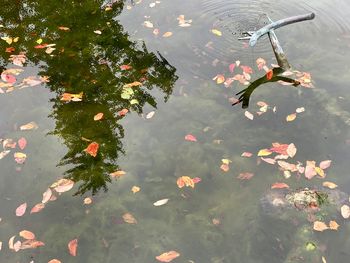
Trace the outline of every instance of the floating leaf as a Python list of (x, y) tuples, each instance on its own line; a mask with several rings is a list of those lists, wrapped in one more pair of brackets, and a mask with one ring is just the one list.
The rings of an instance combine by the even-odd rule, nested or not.
[(48, 262), (49, 263), (61, 263), (61, 261), (57, 259), (53, 259)]
[(321, 169), (326, 169), (330, 167), (332, 161), (330, 160), (324, 160), (326, 161), (322, 161), (319, 166)]
[(305, 111), (305, 108), (303, 107), (298, 108), (296, 109), (296, 113), (301, 113)]
[(165, 262), (170, 262), (174, 259), (180, 256), (180, 254), (178, 252), (174, 251), (169, 251), (167, 252), (166, 252), (158, 256), (156, 256), (156, 258), (158, 261)]
[(24, 125), (20, 126), (20, 130), (24, 131), (25, 130), (34, 130), (38, 128), (38, 125), (34, 122), (30, 122)]
[(68, 93), (63, 93), (60, 100), (63, 101), (69, 102), (70, 101), (78, 102), (82, 101), (83, 96), (83, 92), (81, 92), (76, 94)]
[(216, 35), (218, 36), (222, 36), (222, 32), (216, 29), (212, 29), (211, 32)]
[(193, 184), (199, 183), (202, 179), (198, 177), (196, 177), (191, 180), (195, 183)]
[(321, 232), (328, 229), (328, 226), (323, 222), (319, 221), (315, 221), (313, 227), (313, 228), (315, 231), (319, 231)]
[(133, 224), (137, 224), (137, 221), (132, 214), (128, 213), (126, 213), (123, 215), (123, 219), (126, 223)]
[(43, 203), (39, 203), (37, 204), (31, 209), (30, 214), (34, 213), (38, 213), (39, 212), (43, 209), (45, 208), (45, 204)]
[(316, 172), (320, 177), (324, 178), (325, 177), (325, 173), (324, 172), (321, 168), (317, 167), (314, 168)]
[(112, 173), (109, 174), (110, 176), (115, 178), (119, 178), (125, 175), (126, 173), (126, 172), (122, 170), (117, 170), (119, 171), (116, 171)]
[(272, 158), (265, 158), (261, 157), (261, 161), (262, 160), (267, 163), (272, 164), (272, 165), (276, 163), (276, 160)]
[(289, 188), (289, 185), (288, 185), (284, 183), (277, 183), (279, 182), (275, 183), (271, 186), (271, 189), (278, 189)]
[(94, 117), (93, 119), (95, 120), (93, 121), (97, 121), (102, 119), (104, 115), (103, 113), (97, 113)]
[(60, 179), (49, 187), (53, 188), (56, 192), (61, 193), (66, 192), (72, 189), (74, 185), (74, 181), (73, 181), (69, 179), (64, 178)]
[(256, 61), (257, 66), (259, 70), (263, 69), (264, 66), (266, 66), (266, 61), (262, 58), (258, 58)]
[(254, 119), (254, 115), (248, 111), (245, 111), (244, 115), (249, 119), (252, 120)]
[(31, 240), (35, 239), (35, 234), (30, 231), (26, 230), (23, 230), (18, 234), (25, 239), (30, 240)]
[(173, 35), (173, 33), (168, 31), (169, 32), (165, 32), (163, 35), (164, 39), (165, 38), (169, 37)]
[(221, 84), (225, 82), (225, 78), (224, 75), (220, 74), (216, 75), (213, 79), (214, 81), (215, 79), (217, 84)]
[[(69, 31), (70, 29), (70, 28), (62, 26), (59, 26), (58, 29), (64, 31)], [(40, 43), (39, 42), (39, 44), (40, 44)]]
[(23, 164), (25, 161), (27, 156), (26, 155), (26, 154), (19, 152), (15, 152), (14, 154), (14, 158), (17, 163), (19, 164)]
[(191, 134), (189, 134), (185, 136), (185, 139), (186, 141), (197, 142), (197, 140), (195, 136)]
[(296, 113), (293, 113), (291, 114), (286, 117), (286, 121), (289, 122), (294, 121), (296, 118)]
[(103, 33), (99, 30), (92, 31), (96, 34), (101, 35)]
[(268, 149), (261, 149), (258, 153), (257, 155), (260, 157), (263, 156), (267, 156), (273, 153)]
[(315, 169), (315, 161), (306, 161), (305, 173), (305, 177), (308, 179), (312, 179), (317, 173)]
[(43, 204), (47, 203), (50, 199), (52, 195), (52, 192), (50, 188), (48, 188), (43, 194), (42, 202)]
[(235, 68), (235, 63), (234, 65), (233, 63), (229, 65), (229, 70), (232, 74), (233, 73)]
[(243, 180), (249, 180), (255, 175), (252, 173), (247, 172), (243, 173), (240, 173), (237, 177), (238, 179)]
[(14, 240), (16, 236), (12, 236), (9, 240), (8, 242), (9, 248), (9, 249), (13, 250), (14, 248)]
[(10, 150), (6, 150), (1, 152), (0, 153), (0, 160), (4, 158), (4, 157), (10, 153)]
[(242, 66), (244, 65), (240, 66), (244, 73), (248, 73), (249, 74), (253, 73), (253, 72), (252, 68), (248, 66)]
[(27, 203), (24, 203), (22, 204), (16, 208), (15, 214), (19, 217), (24, 215), (26, 211), (27, 205)]
[(228, 172), (229, 170), (229, 165), (224, 163), (220, 166), (220, 169), (225, 172)]
[(132, 66), (128, 65), (121, 65), (120, 68), (122, 70), (128, 70), (132, 69)]
[(149, 21), (144, 21), (143, 23), (143, 27), (144, 26), (148, 28), (153, 28), (153, 23)]
[(245, 157), (250, 158), (253, 154), (250, 152), (244, 152), (240, 155), (243, 157)]
[(146, 119), (150, 119), (154, 116), (155, 112), (156, 111), (152, 111), (150, 112), (146, 115)]
[(69, 252), (72, 256), (76, 256), (77, 254), (78, 239), (75, 239), (71, 240), (68, 244), (68, 248)]
[(286, 151), (289, 156), (289, 157), (293, 158), (295, 155), (297, 151), (297, 150), (294, 144), (292, 143), (290, 144), (289, 144), (287, 149)]
[(177, 184), (179, 188), (181, 188), (185, 186), (194, 188), (195, 184), (195, 182), (188, 176), (182, 176), (177, 179)]
[(21, 137), (18, 141), (18, 145), (21, 150), (22, 150), (26, 147), (27, 143), (26, 139), (23, 137)]
[(130, 111), (127, 109), (123, 109), (119, 111), (118, 114), (120, 116), (124, 116)]
[(131, 190), (134, 194), (140, 191), (140, 187), (136, 186), (133, 186), (131, 189)]
[[(126, 84), (123, 86), (123, 89), (135, 87), (143, 85), (141, 84), (143, 83), (136, 81), (134, 81), (134, 82)], [(131, 90), (130, 90), (128, 91), (133, 91)]]
[(347, 205), (343, 205), (341, 208), (341, 215), (344, 217), (342, 218), (348, 219), (350, 216), (350, 207)]
[(163, 199), (159, 200), (152, 204), (155, 206), (161, 206), (165, 204), (170, 200), (168, 199)]
[(84, 151), (94, 157), (98, 156), (97, 155), (97, 152), (99, 148), (99, 144), (95, 142), (93, 142), (89, 144), (85, 150), (84, 148)]
[(92, 202), (92, 198), (88, 197), (86, 197), (83, 201), (84, 204), (87, 205), (91, 204)]
[(339, 226), (339, 224), (335, 221), (333, 220), (329, 222), (329, 228), (333, 230), (338, 230)]

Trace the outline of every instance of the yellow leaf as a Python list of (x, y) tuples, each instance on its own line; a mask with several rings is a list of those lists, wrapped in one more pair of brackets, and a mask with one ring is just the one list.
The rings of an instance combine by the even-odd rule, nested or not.
[(225, 78), (224, 75), (220, 74), (216, 75), (213, 79), (214, 81), (215, 79), (217, 84), (221, 84), (225, 82)]
[(314, 168), (316, 172), (320, 177), (324, 178), (325, 176), (324, 171), (320, 168), (318, 167), (316, 167)]
[(272, 152), (267, 149), (261, 149), (258, 153), (259, 158), (261, 156), (267, 156), (271, 154)]
[(173, 35), (173, 33), (168, 31), (169, 32), (165, 32), (163, 35), (164, 39), (165, 38), (169, 37)]
[(315, 221), (313, 227), (313, 228), (315, 231), (319, 231), (321, 232), (328, 229), (328, 226), (323, 222), (319, 221)]
[(2, 40), (6, 41), (7, 44), (11, 45), (13, 41), (14, 40), (10, 37), (1, 37)]
[(335, 183), (327, 181), (325, 181), (324, 183), (323, 181), (323, 186), (326, 187), (331, 188), (329, 189), (333, 189), (339, 186), (335, 184)]
[(294, 121), (296, 118), (296, 113), (292, 113), (294, 114), (291, 114), (286, 117), (286, 121), (289, 122)]
[(43, 41), (41, 38), (37, 40), (36, 39), (36, 43), (41, 44)]
[(140, 187), (136, 186), (133, 186), (131, 189), (131, 190), (134, 194), (140, 191)]
[(224, 164), (228, 164), (227, 165), (232, 162), (231, 160), (227, 159), (222, 159), (222, 163)]
[(18, 42), (19, 38), (20, 37), (15, 37), (13, 40), (14, 43)]
[(322, 256), (322, 263), (327, 263), (326, 259), (324, 259), (326, 258)]
[(218, 36), (222, 36), (222, 32), (216, 29), (212, 29), (211, 32), (216, 35)]
[(334, 222), (333, 220), (329, 222), (329, 228), (333, 230), (338, 230), (339, 226), (339, 225), (335, 220)]

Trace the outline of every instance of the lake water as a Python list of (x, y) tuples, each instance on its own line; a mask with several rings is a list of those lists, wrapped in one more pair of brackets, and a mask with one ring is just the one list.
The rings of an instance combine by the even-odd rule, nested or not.
[[(3, 1), (0, 16), (1, 87), (0, 136), (3, 146), (0, 151), (0, 239), (2, 243), (0, 262), (71, 262), (137, 263), (160, 262), (155, 258), (168, 251), (176, 251), (178, 256), (171, 262), (206, 263), (320, 262), (337, 263), (349, 262), (350, 254), (350, 223), (340, 212), (340, 207), (349, 204), (350, 113), (349, 76), (350, 42), (350, 3), (346, 0), (275, 1), (257, 0), (128, 1)], [(262, 37), (254, 48), (239, 39), (244, 31), (257, 29), (267, 24), (266, 13), (273, 20), (311, 12), (316, 14), (316, 19), (283, 27), (275, 31), (293, 70), (310, 73), (311, 80), (304, 74), (306, 86), (286, 86), (276, 82), (266, 82), (251, 94), (248, 108), (242, 109), (240, 104), (232, 106), (236, 94), (248, 86), (236, 80), (226, 86), (222, 82), (246, 71), (245, 80), (252, 83), (268, 73), (257, 68), (256, 59), (263, 58), (269, 71), (277, 63), (267, 36)], [(319, 191), (342, 191), (346, 196), (340, 202), (311, 210), (292, 208), (282, 209), (277, 213), (262, 208), (265, 196), (270, 193), (273, 186), (290, 188), (283, 190), (291, 193), (307, 187)], [(295, 144), (297, 152), (285, 160), (274, 159), (278, 153), (270, 148), (276, 142), (287, 145)], [(338, 230), (314, 231), (315, 221), (324, 222), (328, 226), (331, 219), (339, 224)], [(302, 169), (309, 161), (315, 161), (315, 167), (308, 167), (316, 174), (307, 180)], [(280, 161), (300, 165), (289, 173)], [(76, 255), (68, 247), (69, 241), (77, 239)], [(337, 184), (337, 189), (330, 190), (322, 185), (327, 181)], [(331, 160), (330, 168), (318, 168), (324, 160)], [(35, 239), (28, 239), (23, 230), (35, 233)], [(63, 178), (67, 179), (62, 187), (52, 184)], [(268, 156), (257, 156), (261, 149), (268, 149)], [(169, 199), (165, 204), (154, 206), (155, 201)], [(93, 142), (100, 147), (94, 151), (88, 150)], [(179, 187), (181, 179), (193, 186)], [(37, 203), (42, 210), (30, 213)], [(18, 206), (27, 203), (26, 212)], [(240, 156), (245, 152), (251, 153), (250, 157)], [(267, 159), (275, 164), (266, 163), (262, 157)]]

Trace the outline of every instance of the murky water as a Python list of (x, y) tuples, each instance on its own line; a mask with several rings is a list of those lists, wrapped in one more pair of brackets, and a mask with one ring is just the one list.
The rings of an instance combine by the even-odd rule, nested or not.
[[(348, 86), (349, 74), (350, 21), (347, 15), (350, 10), (350, 4), (344, 0), (330, 1), (236, 1), (194, 0), (190, 1), (135, 1), (134, 6), (131, 2), (75, 1), (3, 1), (0, 12), (1, 36), (0, 48), (2, 73), (0, 104), (0, 139), (17, 141), (23, 137), (28, 144), (23, 148), (5, 146), (1, 151), (11, 151), (0, 160), (0, 239), (2, 243), (0, 262), (48, 262), (54, 258), (63, 262), (157, 262), (155, 257), (172, 250), (181, 254), (172, 262), (233, 262), (322, 262), (322, 257), (328, 262), (348, 262), (350, 223), (339, 211), (341, 205), (349, 203), (347, 199), (329, 209), (311, 212), (294, 209), (283, 210), (280, 217), (261, 208), (261, 202), (276, 181), (286, 183), (291, 191), (308, 187), (323, 190), (322, 183), (328, 180), (337, 184), (339, 190), (349, 195), (350, 113)], [(226, 79), (242, 73), (242, 65), (252, 67), (251, 82), (264, 76), (265, 72), (256, 67), (256, 58), (265, 58), (268, 68), (276, 61), (267, 37), (262, 38), (254, 48), (249, 47), (247, 41), (238, 41), (243, 31), (257, 29), (267, 23), (266, 13), (274, 20), (314, 11), (316, 19), (275, 30), (293, 69), (311, 73), (313, 88), (285, 86), (275, 82), (263, 84), (252, 93), (248, 110), (239, 105), (231, 106), (235, 94), (247, 87), (236, 81), (226, 87), (212, 79), (219, 74)], [(315, 160), (317, 167), (322, 160), (333, 160), (323, 179), (318, 175), (309, 180), (304, 174), (293, 171), (289, 179), (278, 165), (265, 163), (257, 154), (261, 149), (270, 148), (273, 142), (296, 145), (297, 154), (285, 161), (295, 164)], [(31, 230), (44, 246), (24, 249), (25, 239), (18, 234), (23, 230)], [(51, 185), (62, 177), (74, 181), (74, 188), (61, 194), (54, 191)], [(58, 200), (45, 201), (45, 208), (37, 213), (30, 213), (32, 207), (42, 202), (43, 194), (50, 186)], [(340, 226), (337, 231), (328, 229), (320, 233), (312, 229), (315, 220), (327, 223), (334, 219)], [(176, 181), (182, 176), (202, 179), (193, 187), (179, 188)], [(83, 92), (82, 101), (63, 101), (63, 93), (77, 94)], [(84, 151), (92, 141), (98, 143), (99, 147), (95, 158)], [(77, 256), (69, 254), (68, 242), (78, 239)], [(16, 207), (26, 202), (28, 207), (24, 216), (15, 216)], [(25, 51), (26, 61), (22, 64), (8, 59)], [(14, 156), (15, 152), (26, 153), (24, 164), (16, 163)], [(306, 109), (288, 123), (285, 117), (302, 107)], [(24, 131), (21, 126), (34, 121), (39, 128)], [(268, 104), (267, 112), (259, 115), (259, 100)], [(221, 169), (222, 159), (230, 159), (229, 170), (225, 172)], [(179, 27), (179, 15), (184, 15), (189, 27)], [(157, 207), (152, 204), (160, 199), (170, 199), (166, 204)], [(236, 178), (245, 173), (255, 174), (248, 180)], [(196, 143), (184, 139), (189, 133), (196, 138)], [(126, 171), (118, 178), (109, 175), (116, 171)], [(126, 223), (125, 214), (131, 214), (135, 221)], [(246, 109), (255, 116), (252, 121), (245, 116)], [(15, 235), (14, 248), (9, 248), (9, 239)], [(102, 120), (93, 120), (97, 113), (103, 113)], [(242, 157), (242, 152), (252, 152), (252, 157)], [(86, 197), (92, 198), (92, 204), (83, 204)], [(235, 64), (234, 74), (229, 71), (230, 64)], [(140, 191), (133, 193), (132, 186), (140, 187)]]

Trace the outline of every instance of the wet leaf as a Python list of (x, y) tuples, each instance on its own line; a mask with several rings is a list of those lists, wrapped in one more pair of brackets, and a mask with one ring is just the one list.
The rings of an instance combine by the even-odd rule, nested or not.
[(155, 206), (161, 206), (165, 204), (170, 200), (168, 199), (163, 199), (159, 200), (152, 204)]
[(58, 29), (64, 31), (69, 31), (70, 29), (70, 28), (62, 26), (59, 26)]
[(71, 240), (68, 244), (68, 248), (69, 252), (72, 256), (76, 256), (77, 254), (78, 239), (75, 239)]
[(128, 213), (125, 213), (123, 216), (123, 218), (124, 222), (125, 222), (129, 224), (137, 224), (137, 221), (132, 214)]
[(342, 218), (348, 219), (350, 216), (350, 207), (347, 205), (343, 205), (341, 208), (341, 215), (344, 217)]
[(72, 189), (74, 185), (74, 181), (73, 181), (69, 179), (64, 178), (60, 179), (49, 187), (53, 188), (56, 192), (61, 193), (66, 192)]
[(26, 155), (26, 154), (19, 152), (15, 152), (14, 154), (14, 158), (17, 163), (19, 164), (23, 164), (25, 161), (27, 156)]
[(150, 119), (154, 116), (155, 112), (156, 111), (152, 111), (150, 112), (146, 115), (146, 119)]
[(194, 179), (192, 179), (188, 176), (182, 176), (177, 179), (177, 184), (179, 188), (181, 188), (185, 186), (194, 188), (195, 184), (193, 180)]
[(294, 172), (296, 172), (298, 170), (295, 164), (287, 163), (289, 162), (278, 160), (280, 161), (277, 161), (278, 164), (282, 169), (287, 170)]
[(61, 261), (57, 259), (53, 259), (48, 262), (49, 263), (61, 263)]
[(271, 189), (278, 189), (289, 188), (289, 185), (285, 184), (286, 183), (282, 183), (276, 182), (278, 183), (274, 183), (271, 187)]
[(128, 65), (121, 65), (120, 68), (122, 70), (128, 70), (132, 69), (132, 66)]
[(225, 172), (228, 172), (229, 170), (229, 166), (230, 165), (226, 164), (223, 163), (220, 167), (221, 170)]
[[(134, 82), (123, 85), (123, 89), (131, 88), (133, 87), (142, 86), (142, 83), (137, 81), (134, 81)], [(129, 90), (129, 92), (134, 92), (131, 90)]]
[(241, 69), (242, 69), (244, 73), (252, 74), (253, 72), (252, 68), (248, 66), (243, 66), (242, 64)]
[(47, 203), (50, 199), (52, 195), (52, 192), (50, 188), (48, 188), (43, 194), (42, 202), (43, 204)]
[(266, 61), (262, 58), (258, 58), (256, 61), (257, 66), (259, 70), (262, 70), (265, 65), (266, 67)]
[(33, 130), (38, 129), (38, 125), (34, 122), (30, 122), (24, 125), (20, 126), (20, 130), (24, 131), (25, 130)]
[(41, 211), (41, 210), (45, 208), (45, 204), (43, 203), (39, 203), (37, 204), (31, 209), (30, 214), (37, 213)]
[(272, 158), (265, 158), (261, 157), (261, 161), (262, 160), (267, 163), (272, 164), (272, 165), (276, 163), (276, 160)]
[(329, 228), (332, 230), (338, 230), (339, 226), (339, 224), (335, 221), (333, 220), (329, 222)]
[(326, 161), (322, 161), (319, 166), (321, 169), (326, 169), (330, 167), (332, 161), (330, 160), (324, 160)]
[(23, 137), (21, 137), (18, 141), (18, 145), (21, 150), (22, 150), (26, 147), (27, 143), (26, 139)]
[(243, 173), (240, 173), (237, 177), (237, 179), (244, 180), (249, 180), (255, 175), (252, 173), (247, 172)]
[(273, 76), (273, 70), (271, 69), (267, 71), (266, 76), (267, 80), (271, 80)]
[(153, 28), (153, 23), (149, 21), (144, 21), (143, 23), (143, 27), (144, 26), (148, 28)]
[(93, 121), (97, 121), (102, 119), (104, 115), (103, 113), (97, 113), (94, 117), (93, 119), (95, 120)]
[(16, 82), (16, 78), (12, 75), (10, 74), (2, 73), (1, 75), (1, 79), (5, 82), (12, 84)]
[(229, 70), (232, 74), (233, 73), (235, 68), (235, 64), (233, 63), (229, 65)]
[(12, 236), (9, 240), (8, 242), (9, 248), (9, 249), (14, 250), (14, 240), (16, 236)]
[(221, 160), (223, 164), (225, 164), (229, 165), (232, 161), (228, 159), (223, 159)]
[(196, 177), (191, 180), (195, 183), (194, 184), (201, 182), (202, 179), (198, 177)]
[(328, 229), (328, 226), (323, 222), (319, 221), (315, 221), (313, 227), (313, 228), (315, 231), (319, 231), (321, 232)]
[(254, 115), (248, 111), (245, 111), (244, 115), (246, 115), (244, 116), (251, 120), (255, 119), (254, 118)]
[(17, 252), (21, 249), (21, 241), (19, 241), (15, 242), (15, 244), (13, 246), (14, 251)]
[(63, 93), (60, 100), (63, 101), (69, 102), (70, 101), (78, 102), (82, 101), (83, 96), (83, 92), (78, 93), (74, 94), (70, 93)]
[(98, 156), (97, 155), (98, 150), (99, 148), (99, 144), (97, 142), (93, 142), (89, 144), (85, 150), (84, 148), (84, 151), (94, 157)]
[(296, 113), (301, 113), (305, 111), (305, 108), (303, 107), (298, 108), (296, 109)]
[(311, 242), (307, 242), (306, 245), (305, 249), (308, 251), (313, 251), (317, 248), (315, 244)]
[(178, 252), (174, 251), (169, 251), (167, 252), (166, 252), (158, 256), (156, 256), (156, 258), (158, 261), (165, 262), (170, 262), (174, 259), (180, 256), (180, 254)]
[(286, 117), (286, 121), (289, 122), (294, 121), (296, 118), (296, 113), (293, 113), (291, 114)]
[(126, 172), (122, 170), (117, 170), (119, 171), (116, 171), (112, 173), (109, 174), (110, 176), (115, 178), (119, 178), (125, 175), (126, 173)]
[(18, 234), (25, 239), (30, 240), (31, 240), (35, 239), (35, 234), (30, 231), (26, 230), (23, 230)]
[(305, 173), (305, 177), (308, 179), (312, 179), (316, 174), (317, 176), (317, 173), (315, 169), (315, 161), (306, 161)]
[(134, 194), (140, 191), (140, 187), (136, 186), (133, 186), (131, 189), (131, 190)]
[(173, 35), (173, 33), (168, 31), (169, 32), (165, 32), (162, 37), (167, 38)]
[(247, 157), (248, 158), (252, 157), (253, 154), (250, 152), (244, 152), (240, 155), (243, 157)]
[(27, 203), (24, 203), (22, 204), (16, 208), (15, 214), (19, 217), (24, 215), (26, 211), (27, 205)]
[(289, 157), (293, 158), (295, 155), (297, 151), (297, 150), (294, 144), (292, 143), (290, 144), (289, 144), (287, 149), (286, 151), (289, 156)]
[(83, 201), (84, 204), (87, 205), (92, 204), (93, 200), (92, 202), (92, 198), (88, 197), (86, 197)]
[(324, 256), (322, 256), (321, 260), (322, 258), (322, 263), (327, 263), (327, 262)]
[(123, 109), (119, 111), (118, 114), (120, 116), (124, 116), (130, 111), (127, 109)]
[(99, 30), (92, 31), (96, 34), (101, 35), (103, 33)]
[(10, 150), (6, 150), (1, 152), (0, 153), (0, 160), (4, 158), (4, 157), (10, 153)]
[(317, 167), (314, 168), (316, 172), (320, 177), (324, 178), (325, 177), (325, 173), (324, 172), (321, 168)]
[(216, 29), (212, 29), (211, 32), (216, 35), (218, 36), (222, 36), (222, 32)]
[(260, 150), (259, 151), (257, 155), (260, 157), (263, 156), (267, 156), (273, 153), (268, 149), (262, 149)]
[(220, 74), (216, 75), (213, 79), (214, 81), (215, 79), (217, 84), (221, 84), (225, 82), (225, 78), (224, 75)]
[(195, 136), (191, 134), (189, 134), (185, 136), (185, 139), (186, 141), (197, 142), (197, 140)]

